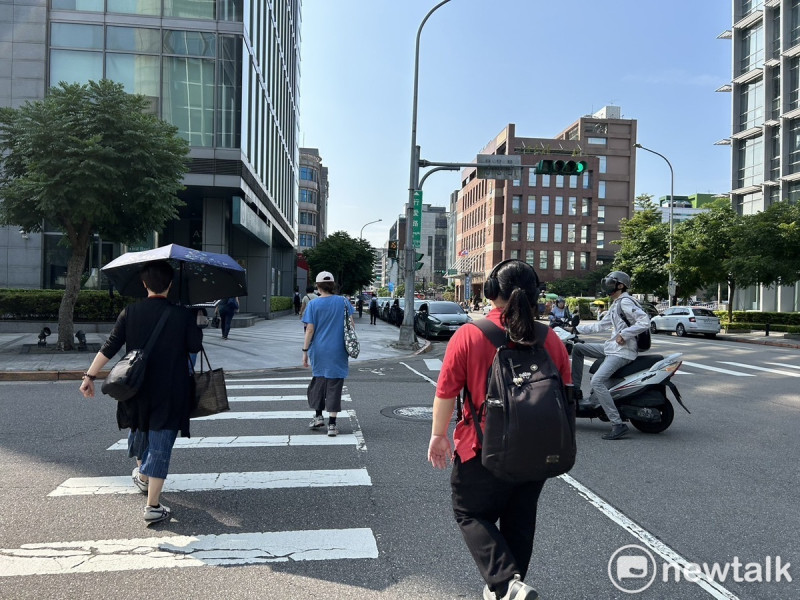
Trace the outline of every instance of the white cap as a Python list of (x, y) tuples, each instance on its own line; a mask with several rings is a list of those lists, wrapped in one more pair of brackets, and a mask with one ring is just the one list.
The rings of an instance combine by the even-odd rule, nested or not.
[(334, 278), (333, 274), (327, 271), (323, 271), (318, 273), (316, 277), (316, 283), (325, 282), (334, 282)]

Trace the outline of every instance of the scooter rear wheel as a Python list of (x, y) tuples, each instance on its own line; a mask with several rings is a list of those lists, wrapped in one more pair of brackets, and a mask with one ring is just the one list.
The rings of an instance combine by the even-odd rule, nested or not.
[(670, 401), (665, 396), (664, 404), (658, 407), (654, 407), (661, 413), (661, 420), (658, 422), (649, 422), (630, 419), (632, 425), (641, 432), (654, 434), (662, 432), (670, 426), (674, 418), (674, 409)]

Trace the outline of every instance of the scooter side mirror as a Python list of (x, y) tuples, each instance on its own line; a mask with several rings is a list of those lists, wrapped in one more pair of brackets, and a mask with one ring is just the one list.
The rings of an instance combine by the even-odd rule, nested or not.
[(573, 327), (577, 326), (580, 322), (580, 317), (578, 314), (574, 314), (576, 315), (573, 315), (570, 321), (570, 323)]

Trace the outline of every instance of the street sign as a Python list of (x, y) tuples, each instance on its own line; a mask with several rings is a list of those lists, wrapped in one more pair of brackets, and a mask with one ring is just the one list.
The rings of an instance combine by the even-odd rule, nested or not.
[(668, 292), (670, 296), (675, 296), (677, 289), (678, 282), (674, 280), (670, 280), (668, 284)]
[(393, 282), (389, 282), (387, 286), (388, 291), (391, 293), (394, 291), (395, 285)]
[(412, 248), (420, 248), (422, 212), (422, 190), (416, 190), (414, 193), (413, 218), (412, 227)]
[(477, 155), (477, 163), (482, 166), (477, 167), (477, 178), (482, 179), (499, 179), (518, 180), (522, 178), (521, 155)]

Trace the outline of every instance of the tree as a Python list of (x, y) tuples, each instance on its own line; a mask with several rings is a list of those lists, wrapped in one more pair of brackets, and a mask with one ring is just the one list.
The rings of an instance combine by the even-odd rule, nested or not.
[(619, 225), (623, 240), (611, 242), (621, 245), (616, 255), (611, 270), (620, 270), (630, 274), (632, 281), (632, 289), (639, 293), (651, 293), (664, 297), (667, 291), (669, 242), (669, 225), (661, 222), (661, 212), (652, 199), (652, 195), (642, 194), (636, 198), (636, 203), (639, 208), (630, 219), (623, 219)]
[(349, 295), (357, 293), (360, 289), (370, 284), (374, 278), (373, 273), (375, 258), (374, 253), (369, 243), (364, 239), (351, 238), (345, 231), (337, 231), (326, 238), (315, 247), (304, 251), (303, 253), (313, 273), (328, 271), (332, 273), (342, 293)]
[(0, 108), (0, 225), (18, 225), (24, 232), (41, 231), (44, 221), (64, 234), (64, 243), (71, 248), (64, 293), (59, 312), (59, 348), (73, 348), (73, 313), (91, 237), (95, 233), (107, 240), (127, 244), (139, 242), (177, 216), (182, 203), (176, 195), (182, 188), (182, 178), (187, 169), (188, 143), (178, 136), (178, 130), (150, 113), (151, 103), (145, 96), (126, 94), (122, 85), (104, 80), (83, 85), (62, 83), (51, 89), (44, 100), (29, 102), (17, 109)]

